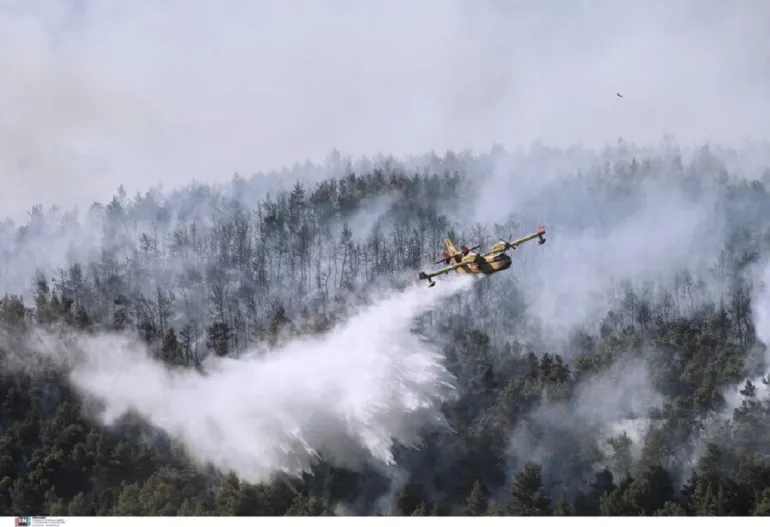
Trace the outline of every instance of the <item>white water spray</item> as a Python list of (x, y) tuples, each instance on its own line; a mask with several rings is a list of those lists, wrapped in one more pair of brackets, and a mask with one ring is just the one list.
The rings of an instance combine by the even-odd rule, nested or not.
[[(280, 472), (295, 476), (310, 470), (319, 457), (338, 466), (355, 468), (368, 461), (382, 466), (394, 464), (393, 444), (416, 445), (420, 427), (443, 422), (439, 404), (452, 394), (452, 378), (443, 365), (441, 351), (410, 331), (410, 322), (417, 316), (433, 308), (453, 294), (470, 287), (471, 277), (449, 277), (436, 287), (415, 286), (377, 302), (321, 338), (306, 338), (293, 341), (280, 350), (262, 357), (254, 352), (242, 359), (222, 359), (208, 376), (192, 372), (173, 372), (149, 357), (144, 347), (126, 338), (110, 335), (75, 337), (75, 347), (80, 354), (70, 376), (76, 388), (103, 401), (107, 406), (102, 418), (108, 424), (129, 410), (138, 412), (153, 424), (184, 443), (191, 457), (201, 463), (210, 463), (224, 471), (232, 470), (245, 480), (256, 483), (269, 481)], [(49, 353), (59, 347), (51, 336), (46, 336), (38, 347)]]

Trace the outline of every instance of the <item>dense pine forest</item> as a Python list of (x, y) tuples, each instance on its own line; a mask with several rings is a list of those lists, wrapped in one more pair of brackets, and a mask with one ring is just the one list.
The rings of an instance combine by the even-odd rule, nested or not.
[[(26, 224), (0, 223), (0, 281), (6, 292), (0, 303), (0, 515), (770, 515), (770, 353), (770, 299), (763, 283), (770, 247), (770, 165), (753, 150), (735, 151), (705, 145), (689, 150), (668, 141), (650, 148), (619, 142), (599, 152), (538, 146), (520, 152), (461, 153), (407, 160), (387, 158), (355, 162), (334, 155), (324, 164), (234, 179), (227, 185), (192, 184), (182, 189), (151, 189), (131, 197), (121, 186), (109, 200), (72, 213), (35, 205)], [(434, 289), (417, 283), (417, 275), (440, 256), (444, 235), (472, 247), (531, 232), (539, 223), (547, 226), (547, 244), (526, 244), (512, 252), (513, 268), (452, 291), (453, 277), (438, 278)], [(439, 352), (441, 372), (406, 387), (397, 375), (377, 385), (391, 388), (359, 405), (351, 401), (380, 362), (358, 364), (357, 356), (375, 357), (390, 344), (416, 362)], [(399, 394), (431, 389), (445, 373), (453, 380), (446, 396), (428, 398), (422, 411), (403, 410), (397, 420), (376, 404), (396, 405)], [(304, 441), (309, 451), (337, 433), (351, 444), (313, 454), (312, 471), (293, 471), (293, 448)], [(324, 400), (306, 412), (303, 392), (336, 385), (328, 404), (352, 409), (348, 421), (325, 419)], [(403, 297), (426, 299), (433, 294), (432, 309), (414, 309), (415, 321), (389, 322), (391, 311), (412, 312)], [(129, 343), (151, 358), (140, 363), (115, 359)], [(260, 383), (268, 405), (235, 388)], [(232, 418), (208, 409), (237, 407), (254, 420)], [(374, 441), (390, 428), (396, 444)], [(415, 432), (415, 441), (401, 445), (404, 428)], [(312, 356), (312, 368), (291, 357)], [(390, 374), (417, 362), (381, 369)]]

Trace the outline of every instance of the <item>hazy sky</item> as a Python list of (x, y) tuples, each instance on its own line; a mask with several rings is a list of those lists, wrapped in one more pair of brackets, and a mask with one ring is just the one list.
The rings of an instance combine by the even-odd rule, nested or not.
[(487, 149), (494, 143), (527, 145), (537, 138), (554, 145), (599, 144), (622, 137), (642, 142), (655, 141), (668, 131), (684, 142), (769, 137), (770, 123), (770, 3), (763, 0), (723, 1), (531, 1), (525, 2), (437, 0), (298, 1), (108, 0), (0, 0), (0, 217), (22, 217), (32, 204), (88, 205), (93, 199), (107, 200), (121, 182), (133, 193), (161, 181), (166, 188), (196, 180), (228, 180), (235, 171), (246, 174), (308, 159), (321, 160), (333, 147), (352, 155), (388, 152), (399, 154), (436, 149)]

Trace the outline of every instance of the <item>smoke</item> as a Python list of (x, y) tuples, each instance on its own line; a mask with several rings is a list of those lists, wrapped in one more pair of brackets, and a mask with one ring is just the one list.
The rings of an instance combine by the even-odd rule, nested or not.
[[(723, 390), (724, 407), (704, 421), (704, 429), (694, 446), (693, 457), (696, 461), (706, 454), (706, 441), (715, 442), (728, 449), (740, 448), (735, 443), (735, 437), (729, 433), (730, 427), (725, 427), (737, 417), (735, 411), (741, 408), (748, 398), (743, 391), (748, 380), (754, 386), (756, 399), (765, 403), (770, 400), (770, 364), (770, 302), (770, 295), (766, 285), (770, 282), (770, 263), (766, 260), (744, 270), (744, 278), (752, 285), (751, 306), (751, 313), (755, 334), (758, 341), (754, 349), (749, 349), (744, 360), (744, 371), (748, 372), (744, 380)], [(763, 458), (767, 452), (755, 452)]]
[[(622, 280), (670, 282), (680, 268), (703, 270), (722, 248), (725, 230), (714, 218), (714, 200), (709, 190), (695, 197), (680, 189), (682, 170), (653, 165), (654, 182), (613, 194), (580, 173), (629, 162), (631, 158), (698, 160), (687, 144), (765, 138), (770, 115), (766, 28), (770, 15), (766, 3), (752, 0), (728, 7), (716, 1), (690, 0), (677, 3), (549, 2), (368, 2), (365, 8), (353, 2), (232, 2), (215, 7), (202, 1), (33, 3), (0, 0), (0, 153), (0, 214), (20, 219), (31, 203), (87, 206), (94, 199), (105, 200), (121, 182), (132, 193), (159, 181), (168, 189), (193, 180), (225, 181), (235, 172), (246, 173), (323, 157), (332, 147), (356, 156), (380, 151), (402, 156), (431, 149), (486, 150), (494, 143), (515, 147), (538, 139), (550, 145), (598, 147), (617, 136), (649, 145), (670, 131), (684, 144), (680, 152), (627, 145), (599, 153), (582, 147), (560, 152), (536, 145), (527, 152), (487, 157), (407, 160), (409, 168), (455, 164), (476, 186), (465, 211), (448, 207), (447, 214), (461, 224), (507, 222), (503, 231), (485, 235), (506, 237), (545, 223), (550, 243), (516, 250), (513, 269), (489, 279), (490, 317), (512, 318), (504, 307), (521, 297), (552, 338), (562, 339), (573, 326), (593, 323), (617, 300), (612, 297)], [(192, 456), (259, 482), (279, 471), (295, 473), (308, 469), (317, 454), (345, 466), (369, 460), (389, 464), (392, 442), (414, 442), (419, 424), (441, 421), (436, 407), (449, 389), (438, 355), (406, 333), (406, 322), (449, 289), (443, 282), (427, 296), (411, 289), (367, 310), (324, 339), (291, 342), (277, 355), (218, 361), (216, 370), (205, 376), (167, 372), (133, 341), (113, 336), (77, 337), (81, 358), (71, 377), (78, 388), (107, 402), (106, 422), (132, 408), (187, 444)], [(641, 418), (627, 418), (622, 398), (654, 400), (646, 375), (634, 377), (613, 369), (595, 390), (569, 407), (542, 407), (530, 422), (546, 427), (548, 441), (517, 429), (513, 442), (559, 471), (563, 437), (584, 441), (589, 458), (598, 448), (593, 428), (646, 427)], [(33, 269), (98, 259), (102, 224), (97, 214), (81, 223), (27, 230), (23, 237), (0, 224), (0, 281), (8, 291), (28, 288)], [(342, 173), (345, 164), (336, 157), (320, 168), (306, 165), (249, 181), (247, 193), (237, 181), (228, 194), (251, 207), (268, 189)], [(768, 163), (768, 151), (717, 152), (724, 164), (752, 177)], [(176, 220), (192, 208), (211, 225), (219, 200), (171, 198), (165, 207)], [(349, 223), (361, 240), (390, 205), (388, 198), (368, 203)], [(120, 233), (131, 244), (155, 217), (150, 205), (144, 223)], [(172, 284), (153, 269), (147, 283)], [(756, 304), (758, 333), (764, 307)], [(183, 262), (166, 261), (180, 275)]]
[(686, 143), (766, 137), (769, 118), (766, 28), (770, 12), (762, 0), (733, 4), (704, 0), (617, 3), (603, 1), (518, 3), (445, 1), (301, 2), (231, 0), (224, 5), (200, 1), (114, 1), (66, 0), (58, 3), (6, 0), (0, 3), (0, 170), (4, 182), (0, 211), (18, 220), (32, 203), (86, 206), (125, 183), (130, 194), (160, 181), (168, 188), (193, 180), (222, 182), (236, 172), (252, 172), (323, 157), (332, 147), (355, 156), (384, 152), (402, 155), (430, 150), (488, 149), (492, 144), (519, 145), (538, 139), (553, 145), (599, 145), (618, 136), (649, 143), (669, 131)]
[[(554, 222), (551, 246), (538, 259), (532, 254), (525, 269), (537, 268), (539, 277), (532, 289), (527, 288), (531, 302), (530, 312), (550, 329), (562, 335), (577, 325), (596, 322), (606, 314), (607, 308), (619, 303), (609, 295), (619, 292), (619, 285), (626, 281), (637, 286), (647, 283), (662, 289), (671, 288), (679, 272), (686, 269), (703, 276), (716, 257), (726, 238), (726, 232), (715, 213), (715, 200), (705, 196), (697, 201), (688, 200), (674, 185), (649, 185), (638, 194), (642, 202), (638, 208), (616, 222), (608, 222), (604, 229), (592, 222), (591, 228), (579, 231), (566, 222)], [(595, 211), (605, 215), (608, 210), (597, 203)]]
[[(650, 305), (660, 302), (664, 294), (674, 292), (677, 312), (684, 314), (710, 300), (717, 300), (727, 289), (714, 273), (714, 266), (730, 234), (729, 223), (745, 221), (748, 208), (725, 212), (726, 194), (713, 183), (724, 167), (721, 159), (705, 148), (694, 155), (688, 164), (683, 164), (681, 150), (666, 143), (653, 150), (622, 142), (598, 155), (581, 149), (566, 151), (536, 148), (524, 153), (497, 152), (478, 159), (477, 166), (490, 168), (479, 177), (468, 178), (474, 190), (470, 200), (459, 209), (460, 225), (465, 229), (457, 235), (469, 244), (482, 243), (487, 247), (494, 241), (533, 232), (537, 225), (545, 224), (548, 242), (544, 246), (526, 245), (513, 252), (513, 271), (494, 278), (496, 301), (505, 302), (514, 294), (526, 307), (526, 315), (538, 323), (553, 344), (560, 344), (577, 326), (595, 332), (610, 309), (619, 309), (629, 289)], [(681, 285), (684, 270), (689, 272), (694, 284), (686, 293)], [(468, 225), (464, 218), (479, 221), (483, 228)], [(749, 160), (759, 152), (747, 152), (739, 159)]]
[[(770, 381), (770, 290), (768, 286), (770, 282), (770, 262), (765, 261), (746, 272), (753, 285), (751, 305), (754, 328), (758, 342), (757, 349), (748, 351), (755, 353), (749, 355), (746, 369), (751, 373), (748, 378), (756, 388), (756, 396), (760, 399), (766, 400), (770, 399), (770, 385), (763, 383), (764, 379)], [(744, 396), (739, 392), (743, 389), (744, 383), (731, 387), (725, 392), (726, 406), (717, 420), (717, 425), (732, 417), (733, 411), (741, 406)]]
[(755, 331), (758, 339), (764, 345), (765, 351), (764, 362), (766, 370), (764, 374), (770, 374), (770, 289), (767, 288), (770, 283), (770, 263), (766, 263), (762, 272), (761, 278), (755, 290), (752, 307), (754, 320)]
[(69, 375), (74, 386), (85, 394), (100, 399), (106, 406), (101, 418), (108, 424), (132, 410), (186, 445), (192, 458), (203, 464), (210, 463), (224, 471), (232, 470), (250, 483), (266, 482), (280, 473), (297, 475), (310, 470), (318, 457), (342, 467), (359, 468), (368, 461), (383, 468), (395, 462), (391, 449), (396, 444), (416, 446), (421, 427), (444, 424), (438, 405), (452, 395), (452, 379), (444, 367), (441, 352), (408, 330), (413, 319), (439, 305), (451, 295), (467, 289), (473, 279), (457, 276), (432, 289), (416, 286), (390, 295), (365, 308), (324, 337), (296, 339), (282, 349), (264, 355), (254, 351), (239, 359), (219, 359), (205, 375), (189, 371), (171, 371), (148, 355), (147, 350), (130, 338), (109, 334), (95, 336), (77, 335), (67, 344), (52, 335), (37, 334), (36, 350), (75, 365)]
[[(576, 393), (567, 401), (546, 401), (522, 421), (513, 432), (510, 439), (513, 470), (518, 470), (525, 462), (532, 461), (540, 463), (547, 478), (546, 485), (571, 493), (581, 489), (589, 475), (586, 470), (600, 470), (612, 455), (608, 448), (607, 440), (625, 433), (632, 442), (629, 462), (639, 456), (641, 443), (650, 424), (647, 414), (663, 402), (663, 397), (653, 389), (646, 363), (638, 358), (619, 359), (608, 369), (579, 384)], [(616, 471), (623, 475), (623, 468), (615, 466)]]

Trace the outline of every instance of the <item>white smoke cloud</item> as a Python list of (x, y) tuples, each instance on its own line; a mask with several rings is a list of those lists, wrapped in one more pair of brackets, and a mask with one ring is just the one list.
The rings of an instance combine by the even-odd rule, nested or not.
[(770, 283), (770, 263), (765, 265), (760, 278), (760, 281), (755, 289), (752, 306), (756, 334), (758, 339), (767, 346), (766, 351), (765, 362), (768, 368), (770, 368), (770, 289), (767, 288)]
[[(544, 467), (544, 471), (566, 489), (580, 487), (586, 474), (582, 473), (586, 466), (579, 463), (587, 461), (595, 461), (594, 469), (599, 470), (607, 461), (603, 457), (607, 452), (606, 440), (625, 431), (632, 442), (633, 455), (639, 456), (642, 441), (651, 423), (647, 416), (648, 412), (662, 404), (663, 398), (650, 383), (648, 366), (639, 358), (622, 358), (605, 371), (595, 375), (579, 385), (576, 392), (569, 401), (545, 401), (517, 426), (510, 438), (510, 451), (514, 458), (516, 470), (526, 461), (536, 461)], [(564, 455), (565, 448), (571, 453), (568, 457)]]
[[(757, 350), (751, 350), (747, 362), (748, 369), (758, 365), (762, 374), (748, 377), (756, 388), (757, 397), (761, 399), (770, 399), (770, 386), (764, 384), (763, 379), (770, 378), (770, 288), (770, 262), (766, 261), (750, 270), (750, 279), (753, 284), (752, 300), (751, 305), (753, 322), (757, 339), (760, 344)], [(744, 397), (740, 392), (744, 387), (745, 381), (727, 389), (724, 394), (727, 404), (717, 420), (717, 424), (731, 418), (735, 409), (741, 406)], [(751, 351), (755, 352), (752, 357)]]
[(467, 289), (474, 279), (459, 276), (431, 289), (415, 286), (389, 296), (362, 311), (324, 337), (298, 339), (267, 355), (253, 353), (240, 359), (222, 359), (205, 375), (188, 371), (171, 371), (148, 356), (146, 349), (129, 338), (107, 334), (96, 336), (77, 335), (69, 344), (77, 353), (63, 353), (61, 339), (39, 334), (36, 349), (75, 361), (70, 378), (77, 389), (106, 403), (102, 419), (108, 424), (127, 411), (136, 411), (154, 425), (185, 444), (192, 457), (202, 463), (210, 463), (222, 470), (233, 470), (244, 479), (253, 483), (268, 481), (279, 473), (297, 475), (310, 470), (317, 456), (340, 466), (355, 468), (368, 461), (383, 467), (395, 463), (391, 449), (395, 443), (415, 445), (422, 426), (443, 424), (439, 405), (453, 394), (453, 379), (444, 367), (441, 352), (409, 330), (411, 320), (434, 307), (453, 294)]
[(554, 215), (584, 213), (590, 229), (574, 228), (569, 221), (553, 221), (548, 243), (542, 251), (523, 253), (523, 268), (533, 279), (522, 284), (530, 303), (529, 311), (551, 330), (562, 336), (575, 325), (598, 322), (612, 304), (607, 294), (618, 294), (617, 286), (626, 279), (637, 285), (647, 281), (667, 288), (673, 283), (676, 274), (684, 269), (701, 273), (713, 263), (727, 235), (714, 212), (715, 199), (709, 196), (694, 202), (687, 199), (671, 184), (663, 185), (647, 185), (641, 193), (641, 205), (635, 210), (629, 210), (627, 218), (598, 227), (597, 215), (611, 211), (611, 205), (605, 206), (597, 201), (560, 210), (551, 206), (543, 213)]

